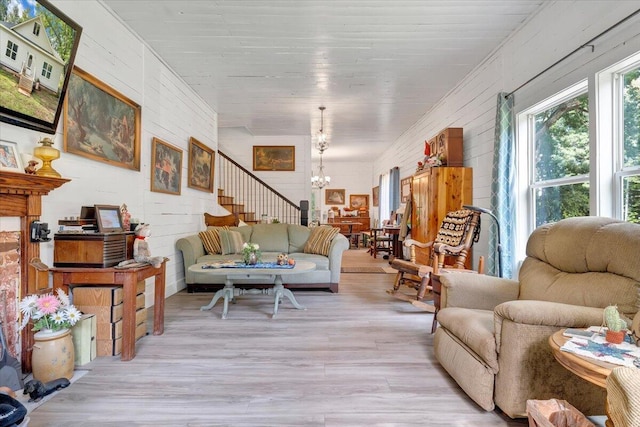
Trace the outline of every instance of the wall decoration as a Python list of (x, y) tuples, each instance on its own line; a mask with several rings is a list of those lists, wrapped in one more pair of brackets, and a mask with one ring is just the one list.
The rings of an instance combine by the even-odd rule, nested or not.
[(191, 136), (189, 143), (188, 178), (188, 187), (211, 193), (213, 192), (214, 174), (214, 160), (215, 154), (213, 150)]
[(21, 165), (21, 160), (18, 151), (17, 143), (13, 142), (5, 141), (0, 141), (0, 170), (6, 170), (16, 172), (24, 172)]
[(182, 150), (163, 141), (154, 137), (152, 145), (152, 156), (151, 181), (151, 191), (171, 194), (180, 195), (181, 191), (182, 155)]
[(378, 207), (379, 205), (379, 191), (380, 187), (378, 186), (377, 186), (372, 189), (372, 203), (373, 207)]
[(367, 211), (369, 208), (369, 195), (365, 194), (353, 194), (351, 195), (350, 196), (350, 202), (349, 204), (352, 209), (356, 209), (365, 208)]
[(409, 200), (411, 191), (411, 185), (412, 177), (406, 177), (408, 178), (401, 179), (401, 203), (405, 203)]
[(141, 107), (114, 89), (78, 68), (74, 67), (64, 105), (64, 151), (116, 166), (139, 171), (140, 167), (140, 121)]
[(345, 205), (345, 189), (325, 189), (325, 204), (330, 205)]
[(253, 146), (253, 171), (295, 171), (295, 146)]

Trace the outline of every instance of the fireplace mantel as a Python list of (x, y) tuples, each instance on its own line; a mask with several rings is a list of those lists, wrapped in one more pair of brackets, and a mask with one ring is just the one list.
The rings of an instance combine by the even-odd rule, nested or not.
[[(0, 171), (0, 217), (20, 217), (20, 269), (21, 273), (20, 296), (37, 293), (35, 276), (30, 271), (28, 267), (31, 260), (40, 257), (40, 250), (39, 243), (31, 242), (29, 238), (29, 230), (31, 222), (39, 220), (41, 215), (42, 207), (42, 196), (46, 195), (51, 191), (70, 181), (69, 179), (48, 177), (5, 171)], [(22, 362), (23, 372), (31, 372), (30, 350), (33, 344), (33, 334), (25, 328), (22, 332)]]

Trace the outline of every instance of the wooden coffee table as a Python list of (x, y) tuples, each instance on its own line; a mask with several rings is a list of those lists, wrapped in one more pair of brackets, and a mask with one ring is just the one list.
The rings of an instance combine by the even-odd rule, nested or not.
[[(295, 308), (305, 310), (306, 308), (297, 302), (292, 292), (288, 289), (284, 288), (282, 277), (315, 270), (317, 264), (307, 261), (297, 261), (294, 268), (202, 268), (208, 263), (200, 263), (190, 266), (189, 270), (197, 274), (216, 275), (225, 277), (225, 284), (224, 288), (217, 291), (208, 305), (200, 307), (202, 311), (211, 309), (221, 297), (224, 303), (223, 309), (222, 319), (226, 319), (228, 313), (229, 301), (234, 302), (235, 296), (247, 294), (261, 294), (274, 295), (274, 301), (273, 318), (277, 315), (279, 304), (284, 296), (289, 299)], [(271, 288), (259, 289), (242, 289), (234, 287), (234, 281), (240, 279), (263, 279), (268, 283), (272, 281), (275, 285)]]
[[(617, 365), (581, 356), (574, 353), (563, 351), (560, 349), (570, 338), (563, 335), (564, 329), (558, 331), (549, 337), (549, 344), (552, 350), (554, 357), (561, 365), (574, 374), (598, 386), (606, 389), (606, 379)], [(605, 401), (605, 410), (607, 414), (606, 427), (613, 427), (613, 423), (609, 420), (608, 407)]]

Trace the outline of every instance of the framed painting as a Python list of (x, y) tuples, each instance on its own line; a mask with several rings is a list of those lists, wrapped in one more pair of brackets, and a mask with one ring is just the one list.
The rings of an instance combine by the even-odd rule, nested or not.
[(411, 191), (411, 182), (412, 178), (410, 177), (406, 177), (408, 178), (401, 179), (401, 203), (405, 203), (409, 200)]
[(24, 170), (22, 169), (20, 156), (18, 152), (18, 148), (17, 143), (13, 142), (5, 141), (0, 141), (0, 170), (4, 170), (16, 172), (24, 172)]
[(152, 144), (152, 156), (151, 181), (151, 191), (177, 195), (180, 195), (181, 191), (182, 152), (182, 150), (159, 139), (154, 137)]
[(357, 209), (364, 208), (369, 209), (369, 195), (365, 194), (352, 194), (351, 196), (350, 194), (349, 206), (353, 209)]
[(214, 151), (196, 139), (191, 136), (189, 143), (188, 178), (188, 187), (211, 193), (213, 193), (214, 173)]
[(345, 205), (345, 189), (325, 189), (325, 204), (330, 205)]
[(81, 69), (74, 67), (69, 84), (64, 105), (63, 143), (65, 151), (93, 160), (128, 169), (140, 171), (140, 163), (141, 106)]
[(379, 186), (375, 186), (377, 187), (372, 188), (372, 206), (374, 207), (378, 207), (379, 205), (379, 191), (380, 187)]
[(253, 146), (253, 171), (295, 171), (295, 146)]

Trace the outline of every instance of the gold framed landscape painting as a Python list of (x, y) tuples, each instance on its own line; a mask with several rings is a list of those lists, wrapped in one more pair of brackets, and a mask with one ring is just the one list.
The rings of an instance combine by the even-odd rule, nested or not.
[(182, 152), (181, 149), (159, 139), (154, 137), (152, 141), (152, 156), (151, 181), (151, 191), (176, 195), (180, 195), (181, 191)]
[(364, 208), (369, 209), (369, 195), (365, 194), (351, 194), (350, 197), (350, 202), (349, 204), (352, 209), (357, 209)]
[(141, 107), (130, 99), (81, 69), (74, 67), (71, 76), (64, 104), (64, 115), (63, 138), (64, 151), (93, 160), (128, 169), (140, 171), (140, 163)]
[(295, 146), (253, 146), (253, 171), (295, 171)]
[(214, 170), (214, 162), (215, 154), (213, 150), (191, 136), (189, 143), (188, 179), (188, 187), (211, 193), (213, 192)]

